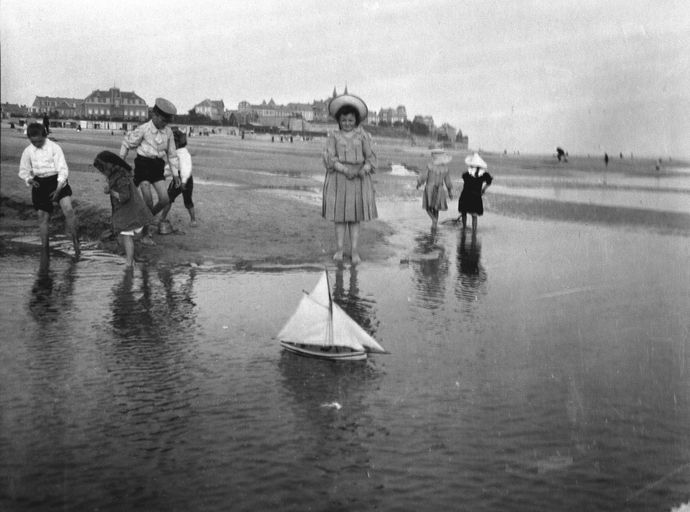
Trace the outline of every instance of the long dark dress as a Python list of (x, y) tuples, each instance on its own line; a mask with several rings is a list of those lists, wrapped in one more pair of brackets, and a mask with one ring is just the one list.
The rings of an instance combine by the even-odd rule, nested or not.
[(479, 215), (483, 215), (484, 209), (481, 191), (485, 181), (489, 186), (493, 180), (489, 172), (484, 172), (480, 175), (473, 176), (467, 171), (462, 175), (463, 183), (463, 189), (460, 195), (458, 205), (458, 211), (461, 213), (466, 213)]

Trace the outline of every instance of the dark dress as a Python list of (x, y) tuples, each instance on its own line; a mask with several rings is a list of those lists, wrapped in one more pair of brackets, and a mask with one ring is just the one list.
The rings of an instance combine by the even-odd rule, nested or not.
[(488, 172), (484, 172), (480, 175), (473, 176), (467, 171), (462, 175), (463, 183), (463, 189), (460, 195), (458, 205), (458, 211), (461, 213), (466, 213), (479, 215), (483, 215), (484, 210), (481, 191), (485, 181), (489, 186), (492, 182), (492, 177)]
[(131, 177), (125, 170), (118, 170), (108, 177), (109, 188), (119, 194), (119, 200), (111, 195), (112, 219), (113, 231), (118, 234), (124, 231), (128, 231), (137, 229), (149, 223), (153, 218), (153, 216), (142, 198)]

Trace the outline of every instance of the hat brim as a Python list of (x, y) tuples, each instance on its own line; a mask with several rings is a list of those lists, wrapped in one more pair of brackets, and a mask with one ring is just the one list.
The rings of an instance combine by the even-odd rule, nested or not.
[(480, 156), (475, 154), (476, 155), (465, 157), (465, 164), (469, 167), (476, 167), (484, 169), (487, 169), (487, 164)]
[(362, 121), (368, 116), (368, 109), (364, 101), (360, 98), (356, 96), (348, 94), (344, 94), (331, 99), (328, 106), (329, 114), (334, 118), (339, 110), (344, 106), (348, 105), (354, 107), (358, 112), (360, 117), (360, 121)]

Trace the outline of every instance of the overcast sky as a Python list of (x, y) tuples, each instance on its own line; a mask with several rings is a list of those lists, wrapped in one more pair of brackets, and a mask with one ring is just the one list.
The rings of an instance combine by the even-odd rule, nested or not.
[(235, 109), (240, 101), (308, 102), (329, 97), (335, 87), (362, 96), (371, 110), (404, 105), (409, 116), (432, 115), (437, 125), (447, 121), (470, 137), (470, 147), (488, 150), (551, 153), (560, 145), (571, 153), (634, 153), (641, 155), (690, 157), (690, 3), (686, 0), (543, 0), (521, 1), (471, 0), (347, 0), (254, 0), (210, 1), (150, 0), (30, 2), (25, 0), (2, 0), (0, 7), (1, 101), (31, 105), (36, 95), (85, 98), (92, 90), (114, 86), (137, 93), (151, 105), (157, 96), (167, 97), (184, 113), (205, 98), (224, 100), (226, 108)]

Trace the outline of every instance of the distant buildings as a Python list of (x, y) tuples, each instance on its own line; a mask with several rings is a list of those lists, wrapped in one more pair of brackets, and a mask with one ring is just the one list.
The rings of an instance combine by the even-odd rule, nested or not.
[(5, 102), (0, 105), (1, 109), (1, 114), (2, 118), (18, 117), (22, 117), (26, 116), (29, 112), (29, 108), (25, 105), (21, 105), (10, 103)]
[(223, 100), (214, 100), (206, 99), (194, 106), (193, 111), (197, 114), (206, 116), (214, 121), (220, 121), (224, 118), (225, 112), (225, 106)]
[(36, 97), (29, 111), (33, 114), (39, 115), (48, 114), (49, 116), (70, 117), (74, 117), (80, 115), (84, 99), (59, 97), (37, 96)]
[(134, 92), (122, 91), (119, 88), (113, 87), (107, 91), (95, 90), (85, 98), (83, 105), (82, 117), (89, 118), (103, 118), (129, 120), (144, 120), (148, 119), (148, 107), (145, 101)]
[(31, 113), (35, 115), (47, 114), (51, 117), (66, 118), (99, 119), (103, 120), (108, 119), (131, 120), (140, 121), (148, 119), (148, 107), (145, 101), (133, 92), (123, 91), (115, 87), (105, 91), (95, 90), (84, 99), (41, 96), (36, 97), (30, 109)]

